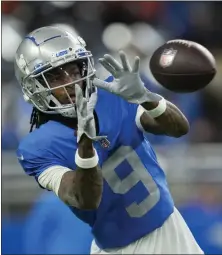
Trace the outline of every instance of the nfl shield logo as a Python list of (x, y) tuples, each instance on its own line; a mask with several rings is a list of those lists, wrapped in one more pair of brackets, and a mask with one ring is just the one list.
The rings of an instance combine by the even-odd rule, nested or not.
[(109, 148), (110, 144), (109, 140), (105, 138), (104, 138), (100, 140), (100, 145), (104, 148), (106, 149)]
[(165, 68), (166, 67), (170, 66), (172, 64), (177, 52), (178, 51), (171, 48), (169, 49), (165, 49), (162, 54), (159, 61), (160, 65)]

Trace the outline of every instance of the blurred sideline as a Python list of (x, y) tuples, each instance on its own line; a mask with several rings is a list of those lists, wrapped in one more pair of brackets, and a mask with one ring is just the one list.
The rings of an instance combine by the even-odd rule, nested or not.
[[(98, 63), (97, 59), (105, 53), (111, 53), (115, 58), (120, 49), (124, 49), (131, 59), (138, 55), (141, 59), (141, 76), (146, 86), (154, 92), (162, 94), (165, 98), (173, 102), (184, 112), (191, 124), (191, 129), (189, 134), (179, 139), (175, 139), (164, 136), (147, 135), (150, 142), (156, 146), (158, 158), (166, 172), (171, 190), (176, 204), (179, 208), (201, 247), (206, 254), (222, 254), (222, 123), (222, 119), (219, 114), (222, 110), (222, 50), (221, 46), (222, 38), (222, 2), (151, 2), (124, 2), (112, 1), (97, 2), (63, 1), (59, 2), (51, 1), (46, 2), (38, 1), (10, 1), (2, 3), (2, 81), (1, 85), (2, 93), (2, 232), (2, 254), (73, 254), (88, 253), (91, 239), (90, 229), (71, 214), (61, 201), (51, 193), (42, 191), (33, 179), (27, 177), (18, 164), (15, 154), (19, 141), (29, 132), (29, 122), (32, 106), (24, 102), (20, 89), (14, 77), (13, 58), (17, 47), (27, 33), (41, 26), (56, 25), (64, 28), (71, 33), (81, 35), (86, 41), (89, 49), (93, 52), (98, 76), (103, 79), (109, 75)], [(178, 94), (172, 93), (161, 87), (153, 78), (149, 70), (149, 60), (154, 50), (166, 41), (175, 38), (192, 40), (204, 45), (214, 54), (217, 62), (218, 72), (215, 78), (209, 86), (203, 90), (192, 94)]]

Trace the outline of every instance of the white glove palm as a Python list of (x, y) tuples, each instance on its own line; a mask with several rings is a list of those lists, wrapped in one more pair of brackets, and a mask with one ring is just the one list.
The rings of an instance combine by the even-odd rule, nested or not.
[(76, 107), (78, 122), (77, 142), (79, 142), (83, 134), (84, 134), (89, 138), (92, 140), (97, 141), (107, 137), (105, 136), (97, 136), (96, 133), (96, 126), (93, 112), (97, 102), (97, 92), (92, 93), (88, 102), (87, 103), (87, 99), (83, 97), (83, 93), (82, 90), (79, 85), (76, 84), (75, 87), (76, 103)]
[(109, 83), (96, 78), (93, 80), (93, 84), (96, 86), (122, 97), (127, 101), (132, 103), (141, 104), (144, 102), (159, 101), (161, 98), (157, 95), (150, 92), (144, 85), (139, 74), (140, 58), (136, 56), (133, 68), (132, 69), (125, 54), (122, 50), (120, 53), (120, 57), (122, 65), (117, 61), (109, 54), (104, 55), (104, 58), (100, 58), (99, 61), (107, 71), (113, 75), (115, 79), (113, 82)]

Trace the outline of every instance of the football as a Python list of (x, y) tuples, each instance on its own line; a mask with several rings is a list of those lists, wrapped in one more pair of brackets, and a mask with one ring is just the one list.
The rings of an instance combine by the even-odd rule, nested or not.
[(208, 49), (201, 45), (195, 42), (184, 40), (177, 39), (179, 40), (171, 40), (167, 42), (162, 46), (157, 49), (153, 54), (150, 60), (150, 68), (151, 72), (156, 80), (165, 88), (175, 92), (182, 93), (190, 93), (201, 89), (208, 85), (212, 80), (216, 73), (216, 65), (215, 60), (213, 56)]

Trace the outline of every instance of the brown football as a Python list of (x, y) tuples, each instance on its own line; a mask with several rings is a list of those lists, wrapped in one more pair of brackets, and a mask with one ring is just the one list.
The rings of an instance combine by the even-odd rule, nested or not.
[(215, 60), (213, 56), (208, 49), (201, 45), (195, 42), (184, 40), (177, 39), (166, 42), (163, 46), (159, 47), (153, 54), (150, 61), (150, 69), (155, 79), (164, 87), (172, 91), (180, 93), (190, 93), (198, 90), (203, 88), (209, 84), (215, 76), (216, 72), (216, 65)]

